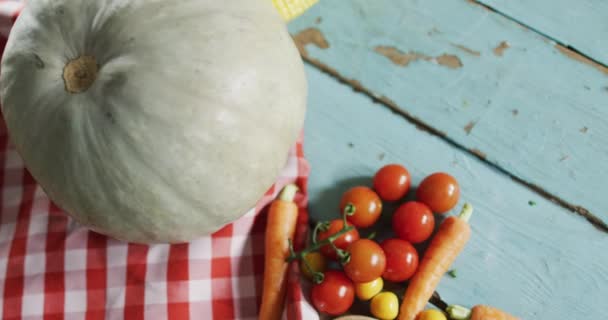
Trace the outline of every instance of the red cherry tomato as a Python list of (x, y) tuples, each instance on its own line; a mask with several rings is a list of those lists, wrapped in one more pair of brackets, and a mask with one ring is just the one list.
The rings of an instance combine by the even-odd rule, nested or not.
[(346, 274), (353, 282), (358, 283), (369, 282), (381, 276), (385, 269), (386, 265), (386, 259), (383, 249), (375, 242), (368, 239), (359, 239), (349, 246), (347, 251), (350, 255), (350, 261), (343, 266), (343, 268)]
[[(356, 228), (341, 236), (333, 242), (338, 249), (346, 250), (349, 246), (351, 244), (360, 238), (360, 236)], [(328, 238), (333, 235), (342, 230), (344, 224), (342, 219), (331, 220), (329, 228), (325, 231), (318, 232), (318, 242)], [(336, 259), (337, 257), (335, 250), (329, 245), (324, 245), (320, 250), (323, 255), (327, 257), (332, 259)], [(349, 222), (347, 225), (351, 225)]]
[(411, 182), (409, 171), (404, 166), (397, 164), (390, 164), (381, 168), (375, 175), (373, 181), (373, 185), (374, 189), (380, 197), (382, 199), (386, 201), (393, 201), (398, 200), (405, 196), (409, 190)]
[(428, 206), (420, 202), (410, 201), (400, 206), (394, 214), (392, 218), (392, 226), (395, 233), (399, 238), (414, 243), (419, 243), (428, 239), (434, 230), (435, 224), (435, 220), (432, 212)]
[(404, 240), (394, 238), (392, 239), (387, 239), (380, 244), (386, 256), (386, 268), (382, 276), (386, 280), (394, 282), (399, 282), (407, 280), (413, 276), (418, 266), (419, 258), (416, 249), (408, 242)]
[(439, 172), (432, 174), (425, 178), (418, 187), (416, 193), (416, 199), (428, 205), (433, 212), (440, 213), (444, 213), (452, 209), (457, 203), (459, 199), (460, 191), (458, 183), (456, 179), (448, 174)]
[(319, 284), (315, 284), (312, 289), (311, 296), (313, 304), (318, 311), (327, 314), (336, 316), (344, 313), (353, 305), (355, 293), (354, 285), (350, 279), (342, 272), (338, 271), (330, 270), (324, 273), (324, 280)]
[(343, 194), (340, 204), (340, 211), (343, 215), (347, 205), (351, 205), (354, 210), (354, 214), (347, 217), (347, 220), (355, 226), (361, 228), (372, 226), (379, 218), (382, 210), (382, 202), (378, 195), (370, 188), (362, 186), (358, 186), (350, 189)]

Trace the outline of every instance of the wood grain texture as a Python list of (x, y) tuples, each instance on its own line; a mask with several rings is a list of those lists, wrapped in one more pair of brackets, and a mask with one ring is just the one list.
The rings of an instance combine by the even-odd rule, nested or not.
[(603, 0), (579, 0), (575, 2), (568, 0), (474, 0), (488, 6), (495, 10), (540, 32), (562, 43), (573, 47), (590, 57), (604, 64), (608, 65), (608, 18), (608, 2)]
[[(480, 6), (461, 1), (352, 0), (348, 1), (322, 1), (289, 27), (294, 36), (303, 30), (314, 29), (317, 38), (323, 39), (325, 48), (312, 44), (305, 46), (308, 60), (338, 74), (351, 85), (396, 108), (425, 126), (526, 182), (562, 199), (572, 208), (585, 215), (585, 208), (608, 223), (608, 198), (602, 194), (608, 177), (608, 90), (608, 74), (568, 55), (547, 39), (502, 16)], [(442, 64), (437, 57), (445, 57)]]
[[(305, 131), (305, 152), (312, 169), (309, 184), (311, 216), (317, 219), (332, 219), (338, 216), (338, 205), (341, 193), (350, 187), (359, 184), (371, 184), (371, 175), (382, 165), (395, 162), (405, 164), (412, 174), (413, 185), (417, 185), (425, 175), (439, 170), (451, 173), (460, 181), (462, 192), (461, 205), (464, 199), (474, 205), (475, 212), (471, 220), (472, 234), (470, 242), (454, 265), (459, 275), (456, 279), (444, 277), (438, 289), (445, 301), (471, 306), (482, 303), (501, 308), (525, 319), (543, 320), (566, 319), (604, 319), (606, 312), (605, 298), (608, 294), (608, 253), (608, 237), (585, 221), (582, 217), (571, 214), (511, 180), (468, 153), (453, 147), (440, 138), (418, 129), (384, 106), (373, 103), (369, 98), (336, 81), (313, 67), (306, 66), (310, 87), (310, 99)], [(381, 224), (387, 228), (392, 210), (389, 205), (383, 213)]]

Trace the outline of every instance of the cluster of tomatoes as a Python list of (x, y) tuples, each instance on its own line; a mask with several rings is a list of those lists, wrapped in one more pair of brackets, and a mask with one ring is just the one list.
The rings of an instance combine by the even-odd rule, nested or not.
[[(435, 226), (435, 218), (433, 213), (446, 213), (457, 204), (460, 192), (457, 181), (451, 176), (445, 173), (435, 173), (425, 178), (416, 189), (416, 200), (402, 203), (392, 215), (392, 230), (395, 235), (380, 242), (360, 236), (359, 230), (374, 226), (381, 216), (384, 202), (395, 202), (403, 199), (410, 189), (411, 179), (408, 171), (403, 165), (391, 164), (383, 167), (375, 173), (373, 180), (373, 188), (362, 186), (353, 187), (344, 193), (340, 202), (340, 210), (342, 218), (317, 224), (313, 233), (313, 248), (302, 257), (301, 268), (304, 274), (314, 280), (311, 299), (316, 309), (320, 312), (334, 316), (343, 314), (350, 309), (356, 296), (363, 301), (370, 301), (370, 312), (378, 319), (394, 319), (399, 313), (399, 299), (392, 291), (383, 291), (385, 281), (400, 283), (409, 280), (416, 272), (419, 261), (419, 254), (413, 245), (426, 241), (433, 233)], [(338, 262), (341, 267), (326, 271), (326, 260)]]

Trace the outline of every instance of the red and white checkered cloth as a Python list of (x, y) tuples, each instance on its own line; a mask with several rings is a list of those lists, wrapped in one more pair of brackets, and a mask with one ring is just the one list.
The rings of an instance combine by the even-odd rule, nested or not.
[[(66, 215), (50, 201), (25, 168), (20, 157), (10, 144), (3, 118), (0, 118), (0, 317), (5, 320), (22, 319), (66, 319), (70, 320), (117, 319), (177, 319), (256, 319), (261, 294), (264, 254), (265, 208), (285, 184), (296, 181), (303, 192), (297, 200), (300, 212), (296, 244), (303, 244), (307, 229), (306, 185), (309, 168), (303, 155), (301, 139), (291, 151), (288, 162), (277, 182), (250, 212), (240, 219), (212, 235), (186, 244), (170, 245), (141, 245), (121, 242), (87, 230)], [(296, 263), (291, 266), (285, 317), (289, 319), (319, 319), (317, 315), (304, 298)], [(22, 5), (21, 1), (0, 1), (0, 51), (4, 48), (6, 37)]]

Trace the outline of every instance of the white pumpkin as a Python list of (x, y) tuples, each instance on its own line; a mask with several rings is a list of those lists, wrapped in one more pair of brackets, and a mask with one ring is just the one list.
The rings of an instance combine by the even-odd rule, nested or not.
[(307, 90), (303, 64), (281, 18), (268, 0), (104, 0), (38, 0), (29, 2), (14, 26), (2, 61), (0, 92), (3, 112), (11, 139), (32, 174), (53, 201), (81, 223), (98, 232), (123, 240), (138, 242), (182, 242), (210, 233), (237, 219), (253, 207), (275, 180), (285, 164), (289, 149), (294, 144), (303, 124)]

